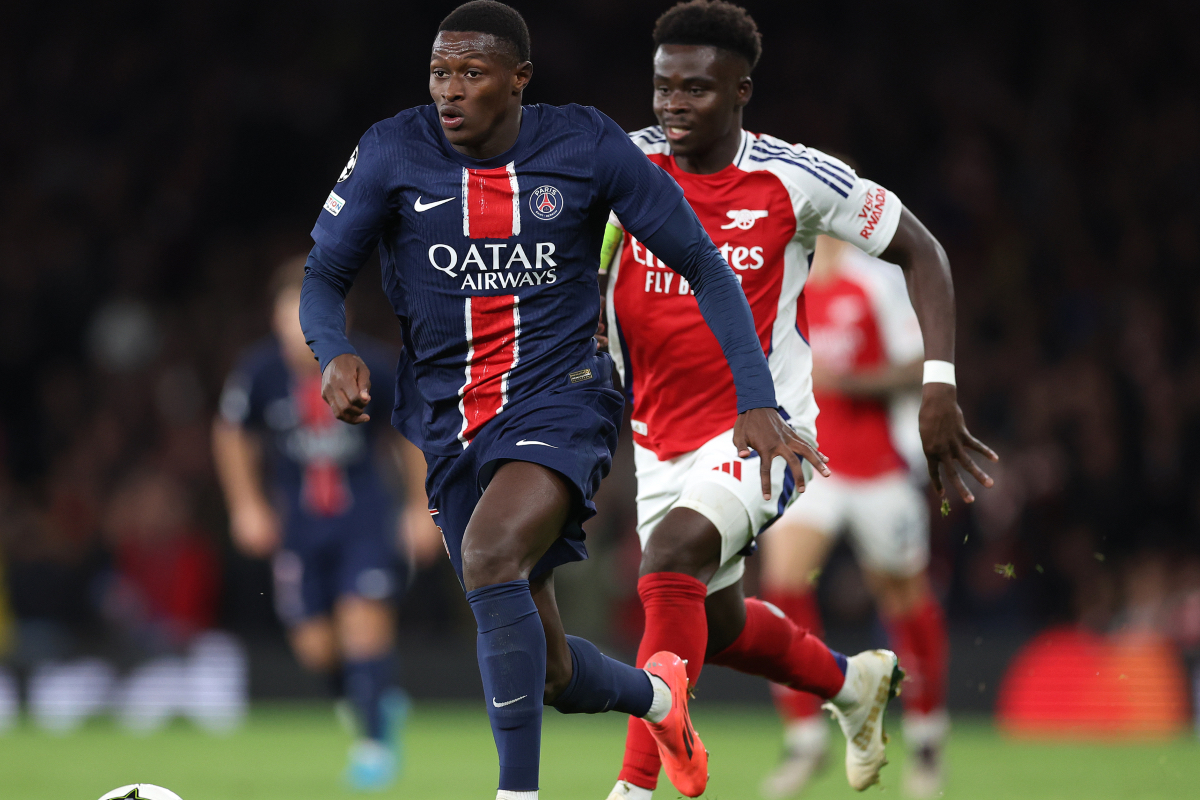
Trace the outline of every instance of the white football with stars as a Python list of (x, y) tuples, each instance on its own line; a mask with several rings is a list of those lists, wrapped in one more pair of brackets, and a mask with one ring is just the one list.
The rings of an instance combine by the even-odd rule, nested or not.
[(175, 793), (162, 787), (150, 784), (142, 783), (124, 786), (113, 790), (103, 795), (99, 800), (183, 800)]

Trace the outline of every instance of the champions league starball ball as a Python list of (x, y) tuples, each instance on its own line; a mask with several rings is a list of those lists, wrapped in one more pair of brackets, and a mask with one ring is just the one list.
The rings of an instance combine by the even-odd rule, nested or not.
[(178, 795), (171, 791), (159, 786), (141, 783), (124, 786), (113, 790), (103, 795), (99, 800), (182, 800)]

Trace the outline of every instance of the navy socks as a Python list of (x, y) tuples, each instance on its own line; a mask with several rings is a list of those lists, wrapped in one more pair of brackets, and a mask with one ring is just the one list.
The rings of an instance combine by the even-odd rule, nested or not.
[[(499, 790), (527, 793), (538, 790), (542, 712), (546, 677), (546, 637), (526, 579), (483, 587), (466, 593), (477, 622), (477, 655), (485, 692), (485, 700), (499, 756), (500, 771)], [(605, 657), (591, 642), (567, 635), (573, 668), (571, 680), (553, 705), (561, 713), (594, 713), (618, 711), (639, 717), (647, 715), (655, 694), (649, 676), (642, 670)]]
[(488, 586), (467, 592), (467, 598), (477, 621), (477, 656), (485, 693), (485, 700), (498, 752), (500, 769), (499, 789), (510, 791), (537, 791), (539, 778), (541, 725), (547, 661), (545, 634), (526, 579)]
[(387, 736), (386, 726), (381, 701), (384, 694), (392, 685), (394, 660), (390, 654), (379, 658), (362, 661), (348, 661), (344, 663), (345, 691), (356, 712), (365, 737), (382, 742)]
[(614, 710), (642, 718), (649, 711), (654, 695), (652, 683), (645, 671), (614, 660), (602, 654), (594, 644), (581, 638), (567, 635), (566, 639), (572, 654), (573, 670), (571, 681), (552, 705), (562, 713), (598, 713)]

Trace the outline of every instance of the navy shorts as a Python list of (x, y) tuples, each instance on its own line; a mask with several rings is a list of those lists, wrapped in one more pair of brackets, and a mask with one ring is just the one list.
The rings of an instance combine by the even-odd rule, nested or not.
[(612, 362), (608, 354), (597, 354), (590, 365), (596, 376), (589, 381), (552, 390), (510, 406), (482, 428), (461, 455), (446, 456), (427, 455), (428, 467), (426, 486), (432, 516), (441, 531), (456, 574), (463, 584), (462, 544), (468, 522), (497, 467), (505, 461), (523, 461), (542, 465), (562, 475), (574, 490), (575, 506), (559, 537), (534, 567), (531, 578), (563, 564), (588, 558), (581, 524), (595, 514), (593, 497), (610, 468), (621, 425), (624, 399), (612, 386)]
[(398, 519), (391, 503), (373, 503), (370, 507), (353, 509), (341, 517), (326, 519), (302, 517), (287, 526), (282, 547), (273, 560), (276, 607), (281, 618), (288, 627), (330, 613), (339, 598), (350, 595), (376, 600), (389, 601), (402, 595), (407, 576), (407, 568), (397, 548), (396, 539)]

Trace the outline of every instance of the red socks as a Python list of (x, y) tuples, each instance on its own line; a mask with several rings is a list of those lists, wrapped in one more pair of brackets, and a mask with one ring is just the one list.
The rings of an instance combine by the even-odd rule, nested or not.
[[(824, 637), (823, 625), (815, 594), (811, 591), (799, 592), (765, 592), (763, 600), (778, 608), (799, 627), (819, 638)], [(822, 700), (812, 693), (797, 691), (773, 682), (770, 686), (777, 710), (785, 724), (813, 717), (819, 714)]]
[[(845, 680), (842, 661), (816, 637), (764, 602), (751, 598), (746, 600), (746, 624), (739, 638), (708, 661), (754, 675), (828, 699), (837, 694)], [(645, 628), (637, 656), (637, 666), (643, 666), (651, 655), (661, 650), (673, 652), (688, 661), (687, 672), (693, 686), (697, 682), (704, 662), (708, 630), (704, 603), (707, 593), (706, 585), (687, 575), (663, 572), (639, 578), (638, 590), (645, 612)], [(619, 779), (647, 789), (656, 788), (660, 765), (657, 748), (648, 730), (639, 718), (630, 717), (624, 761)], [(821, 702), (815, 697), (792, 692), (797, 695), (811, 697), (814, 708)]]
[(948, 645), (945, 621), (941, 607), (932, 595), (928, 595), (912, 612), (904, 616), (883, 620), (893, 647), (900, 659), (901, 666), (906, 670), (907, 678), (902, 696), (907, 711), (926, 714), (943, 707), (948, 657)]
[(729, 646), (709, 659), (709, 663), (726, 666), (748, 674), (757, 675), (788, 687), (813, 693), (824, 699), (830, 699), (839, 692), (845, 682), (845, 674), (837, 656), (821, 641), (783, 615), (782, 611), (755, 598), (745, 600), (746, 624), (740, 636)]
[[(663, 572), (644, 576), (639, 579), (638, 590), (645, 613), (645, 628), (638, 651), (636, 665), (642, 668), (651, 655), (662, 650), (672, 652), (688, 662), (687, 673), (691, 684), (695, 685), (702, 669), (707, 643), (707, 623), (704, 603), (707, 595), (707, 586), (693, 577), (678, 573)], [(641, 719), (630, 716), (624, 760), (619, 779), (647, 789), (655, 789), (660, 769), (660, 761), (655, 743), (648, 729)]]

